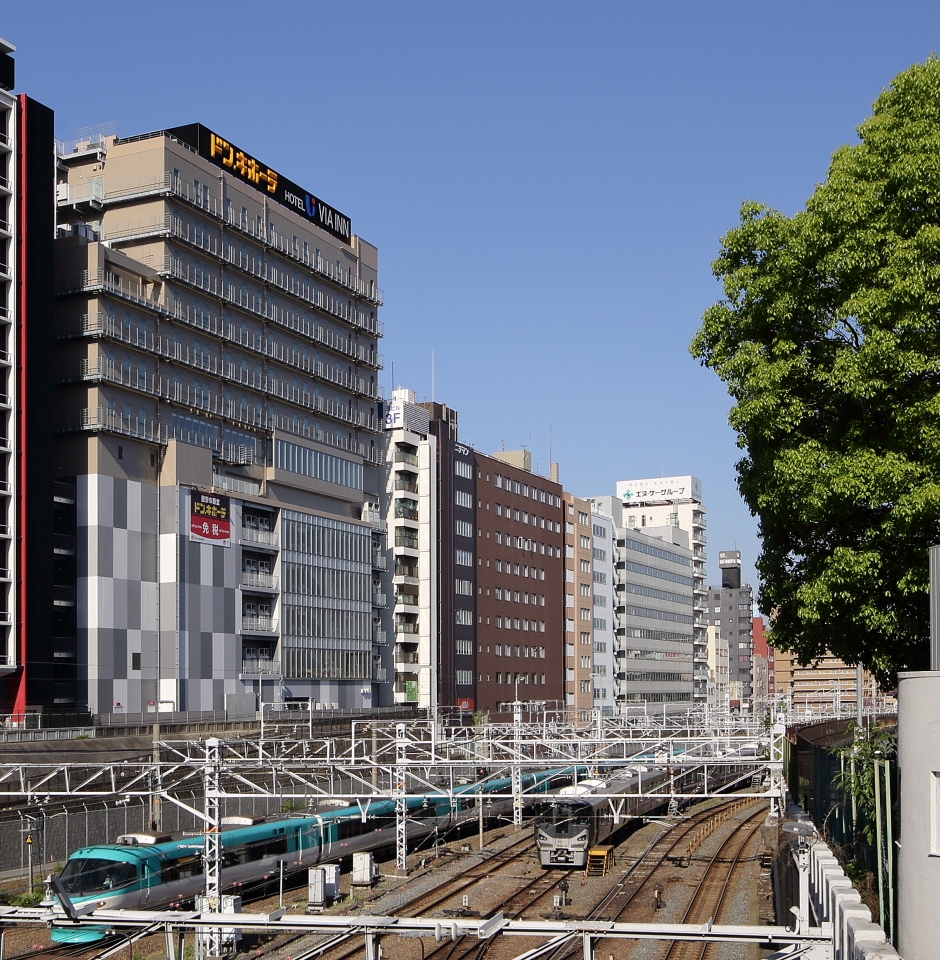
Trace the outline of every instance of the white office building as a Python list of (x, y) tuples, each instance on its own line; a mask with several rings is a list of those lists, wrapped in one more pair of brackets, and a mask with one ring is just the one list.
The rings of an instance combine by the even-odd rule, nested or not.
[(618, 481), (616, 491), (623, 508), (624, 525), (626, 529), (643, 531), (648, 527), (672, 526), (688, 533), (692, 552), (693, 602), (693, 657), (694, 665), (693, 702), (703, 706), (707, 699), (707, 626), (708, 592), (706, 584), (707, 539), (706, 534), (706, 508), (702, 501), (702, 482), (691, 474), (673, 477), (637, 479)]

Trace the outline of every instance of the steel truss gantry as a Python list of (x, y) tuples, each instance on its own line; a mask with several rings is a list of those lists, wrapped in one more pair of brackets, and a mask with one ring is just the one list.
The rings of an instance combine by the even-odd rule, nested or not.
[(21, 923), (107, 926), (125, 930), (165, 931), (169, 960), (182, 960), (179, 938), (184, 931), (204, 931), (220, 925), (245, 931), (262, 930), (268, 933), (293, 932), (327, 935), (349, 939), (364, 937), (367, 958), (378, 958), (378, 941), (385, 937), (422, 937), (455, 941), (465, 937), (486, 941), (500, 935), (542, 939), (542, 945), (518, 955), (516, 960), (531, 960), (561, 945), (582, 941), (584, 958), (592, 958), (594, 942), (603, 939), (625, 939), (678, 940), (704, 942), (751, 943), (766, 946), (798, 945), (804, 949), (803, 958), (824, 958), (832, 941), (831, 929), (798, 924), (794, 927), (704, 924), (622, 923), (607, 921), (509, 920), (500, 913), (485, 919), (402, 918), (391, 916), (288, 916), (283, 909), (264, 914), (239, 913), (225, 914), (212, 912), (107, 910), (91, 904), (75, 909), (65, 897), (50, 896), (37, 908), (0, 907), (0, 923)]
[[(608, 799), (616, 823), (630, 795), (679, 800), (708, 797), (720, 781), (722, 797), (768, 798), (772, 809), (781, 794), (784, 729), (778, 724), (769, 731), (745, 727), (665, 729), (602, 720), (584, 728), (550, 722), (547, 715), (524, 723), (522, 704), (516, 705), (512, 724), (475, 727), (442, 727), (434, 719), (389, 725), (354, 720), (348, 739), (281, 738), (159, 742), (152, 756), (120, 761), (0, 763), (0, 799), (35, 802), (58, 797), (100, 799), (142, 797), (174, 803), (205, 822), (206, 897), (210, 909), (222, 911), (220, 823), (226, 800), (275, 797), (282, 801), (299, 801), (313, 813), (322, 801), (344, 800), (357, 808), (364, 824), (374, 802), (392, 800), (396, 813), (396, 861), (399, 871), (406, 872), (408, 828), (407, 797), (420, 792), (448, 796), (451, 810), (468, 820), (480, 812), (458, 812), (458, 795), (477, 804), (511, 799), (513, 825), (521, 827), (525, 800), (524, 773), (556, 768), (569, 770), (574, 778), (601, 773), (605, 778), (630, 768), (637, 776), (633, 794), (593, 791), (594, 796)], [(223, 949), (221, 924), (207, 937), (208, 955), (217, 957)], [(644, 786), (644, 770), (654, 766), (668, 774), (652, 787)], [(203, 798), (203, 810), (180, 799), (182, 793)], [(509, 778), (510, 790), (488, 788), (488, 781)], [(755, 773), (762, 782), (769, 772), (769, 788), (762, 793), (754, 790)], [(684, 773), (696, 770), (697, 790), (685, 785)], [(728, 787), (728, 769), (734, 768), (738, 779)]]

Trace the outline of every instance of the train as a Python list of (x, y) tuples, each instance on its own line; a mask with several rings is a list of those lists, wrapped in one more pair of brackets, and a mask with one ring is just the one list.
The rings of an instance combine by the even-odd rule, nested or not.
[[(654, 793), (664, 783), (671, 782), (676, 792), (685, 792), (682, 787), (699, 785), (697, 766), (676, 774), (665, 767), (650, 771), (646, 766), (630, 768), (609, 780), (589, 779), (560, 789), (554, 797), (542, 801), (536, 806), (534, 833), (540, 864), (545, 868), (584, 868), (587, 864), (590, 850), (602, 844), (632, 821), (655, 812), (668, 804), (663, 798), (638, 795), (640, 785), (645, 793)], [(749, 776), (753, 766), (741, 767), (731, 765), (715, 785), (723, 786), (740, 778), (743, 770)], [(615, 823), (609, 794), (633, 794), (624, 798), (622, 808)]]
[[(372, 851), (395, 846), (395, 801), (385, 800), (370, 803), (365, 823), (359, 805), (346, 805), (311, 814), (270, 820), (224, 816), (222, 823), (222, 888), (229, 891), (278, 876), (283, 860), (285, 875), (325, 862), (348, 857), (358, 851)], [(75, 906), (91, 901), (107, 909), (174, 909), (204, 891), (203, 841), (200, 835), (179, 836), (141, 832), (119, 835), (116, 843), (84, 847), (72, 852), (58, 879)], [(511, 778), (497, 778), (455, 788), (452, 796), (442, 792), (409, 795), (406, 799), (409, 840), (439, 834), (471, 818), (478, 794), (511, 793)], [(576, 777), (575, 767), (523, 774), (522, 785), (527, 794), (543, 794)], [(50, 937), (57, 943), (85, 943), (99, 941), (111, 932), (108, 928), (55, 922)], [(504, 797), (486, 803), (487, 818), (511, 810), (512, 800)]]

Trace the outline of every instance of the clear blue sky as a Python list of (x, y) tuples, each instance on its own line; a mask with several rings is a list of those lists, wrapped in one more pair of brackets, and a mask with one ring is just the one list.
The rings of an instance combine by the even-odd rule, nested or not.
[(436, 358), (435, 397), (459, 410), (462, 437), (486, 452), (531, 443), (534, 461), (547, 473), (550, 426), (565, 487), (580, 495), (613, 493), (616, 479), (694, 473), (704, 481), (713, 582), (718, 550), (738, 544), (745, 554), (745, 575), (755, 585), (756, 525), (737, 494), (733, 472), (738, 453), (727, 420), (729, 400), (720, 380), (692, 360), (686, 349), (704, 309), (720, 295), (709, 266), (743, 199), (756, 199), (793, 214), (825, 176), (830, 152), (855, 138), (855, 128), (895, 74), (940, 48), (940, 7), (926, 3), (430, 3), (200, 2), (162, 6), (89, 0), (81, 5), (27, 0), (3, 4), (0, 35), (17, 45), (17, 87), (56, 109), (58, 137), (69, 138), (79, 126), (114, 120), (121, 136), (198, 120), (215, 129), (352, 217), (353, 229), (380, 249), (380, 283), (386, 292), (383, 384), (408, 386), (430, 398), (432, 347)]

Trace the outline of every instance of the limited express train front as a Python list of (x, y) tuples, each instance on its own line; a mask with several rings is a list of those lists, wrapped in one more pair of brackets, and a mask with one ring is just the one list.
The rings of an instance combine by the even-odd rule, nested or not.
[(563, 788), (555, 798), (540, 805), (536, 818), (535, 831), (536, 845), (539, 851), (540, 862), (543, 867), (582, 867), (586, 865), (588, 848), (594, 843), (595, 808), (596, 802), (590, 795), (599, 786), (603, 786), (603, 781), (585, 780), (578, 784)]
[[(159, 860), (149, 856), (147, 851), (134, 847), (97, 846), (79, 849), (72, 854), (59, 877), (65, 891), (76, 906), (91, 901), (111, 909), (144, 907), (148, 904), (151, 878), (159, 875)], [(99, 941), (106, 931), (96, 925), (68, 928), (53, 927), (51, 940), (74, 943)]]

